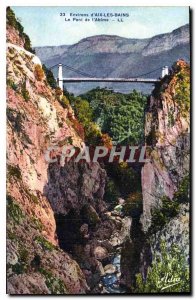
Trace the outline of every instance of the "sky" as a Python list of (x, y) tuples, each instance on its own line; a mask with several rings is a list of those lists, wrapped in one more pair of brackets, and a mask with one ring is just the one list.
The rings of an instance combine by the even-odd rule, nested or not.
[[(90, 36), (103, 34), (116, 35), (128, 38), (148, 38), (158, 34), (169, 32), (185, 24), (189, 23), (189, 7), (106, 7), (64, 7), (52, 6), (44, 7), (16, 6), (12, 8), (24, 27), (24, 31), (29, 35), (33, 46), (46, 46), (69, 45), (76, 43), (83, 38)], [(108, 21), (95, 21), (95, 13), (101, 13), (110, 14), (111, 16), (107, 17), (103, 16), (102, 19), (108, 19)], [(89, 21), (85, 21), (86, 17), (80, 17), (70, 16), (70, 14), (88, 14)], [(116, 13), (129, 15), (124, 17), (116, 17), (112, 15)], [(76, 21), (76, 19), (83, 19), (80, 21)], [(61, 16), (61, 12), (66, 15)], [(93, 21), (91, 14), (93, 14)]]

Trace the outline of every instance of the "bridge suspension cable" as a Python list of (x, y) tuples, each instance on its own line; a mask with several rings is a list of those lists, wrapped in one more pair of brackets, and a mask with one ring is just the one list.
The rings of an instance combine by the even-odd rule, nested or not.
[[(74, 72), (83, 76), (86, 76), (90, 78), (94, 78), (95, 77), (85, 72), (79, 70), (67, 65), (63, 64), (61, 65), (68, 69)], [(51, 67), (50, 66), (50, 70), (54, 68), (59, 65), (59, 63), (55, 65)]]
[(152, 73), (161, 69), (162, 69), (162, 65), (161, 67), (155, 69), (149, 72), (142, 74), (134, 76), (135, 77), (141, 77)]
[[(95, 77), (85, 72), (79, 70), (70, 66), (63, 64), (61, 65), (68, 69), (74, 72), (83, 76), (86, 76), (90, 78), (94, 78)], [(134, 76), (134, 77), (138, 77), (136, 78), (148, 75), (152, 73), (161, 69), (162, 69), (162, 66), (145, 73)], [(59, 64), (60, 63), (56, 64), (48, 69), (50, 69), (50, 70), (54, 68), (59, 65)]]
[[(57, 82), (59, 87), (63, 90), (63, 85), (66, 81), (67, 83), (78, 82), (126, 82), (149, 83), (147, 84), (159, 82), (161, 77), (162, 78), (170, 73), (169, 72), (168, 66), (160, 67), (157, 68), (145, 73), (132, 77), (126, 78), (128, 77), (120, 78), (116, 78), (108, 77), (110, 78), (104, 77), (96, 77), (79, 70), (70, 66), (63, 64), (59, 63), (50, 67), (50, 71), (51, 70), (57, 66), (58, 66), (58, 75)], [(64, 78), (63, 75), (63, 67), (64, 67), (82, 76), (79, 77), (69, 77)], [(143, 76), (145, 76), (159, 70), (162, 69), (161, 76), (158, 78), (146, 78)], [(85, 77), (80, 77), (83, 76)]]

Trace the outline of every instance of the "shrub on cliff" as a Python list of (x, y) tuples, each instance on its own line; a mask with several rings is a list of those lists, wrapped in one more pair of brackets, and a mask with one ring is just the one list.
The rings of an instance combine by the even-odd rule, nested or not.
[(70, 105), (69, 100), (64, 96), (62, 96), (62, 97), (59, 101), (63, 108), (65, 108), (65, 109), (69, 107)]
[(29, 92), (26, 88), (26, 83), (24, 82), (21, 87), (21, 93), (25, 101), (28, 102), (30, 98), (30, 96)]
[(172, 200), (168, 197), (167, 196), (163, 196), (161, 200), (163, 205), (159, 208), (154, 209), (152, 213), (151, 227), (149, 229), (149, 234), (155, 233), (156, 232), (160, 230), (173, 218), (178, 214), (181, 202), (182, 203), (187, 203), (189, 202), (190, 186), (189, 176), (187, 174), (182, 180), (179, 186), (178, 191), (174, 193), (174, 196)]
[(175, 94), (174, 98), (179, 107), (181, 113), (183, 117), (187, 117), (187, 113), (189, 116), (190, 104), (190, 68), (188, 64), (184, 61), (183, 60), (179, 60), (174, 64), (172, 68), (175, 75), (174, 74), (175, 84)]
[(44, 77), (44, 72), (42, 68), (39, 64), (36, 64), (34, 68), (34, 71), (35, 77), (38, 81), (42, 81)]
[(19, 21), (16, 17), (13, 11), (10, 7), (7, 7), (6, 12), (6, 24), (13, 27), (18, 31), (20, 36), (24, 41), (24, 48), (28, 51), (34, 54), (36, 52), (32, 49), (31, 42), (29, 37), (25, 32), (24, 34), (24, 29), (20, 22)]
[(85, 131), (85, 140), (87, 144), (92, 145), (94, 146), (102, 144), (101, 143), (101, 139), (102, 135), (99, 127), (96, 123), (92, 122), (91, 122), (88, 124), (89, 125), (84, 127)]
[(160, 208), (156, 208), (152, 213), (151, 228), (150, 226), (149, 233), (151, 234), (156, 232), (160, 230), (173, 218), (178, 214), (179, 210), (179, 202), (178, 204), (175, 200), (171, 200), (169, 197), (165, 196), (161, 198), (162, 202), (162, 207)]
[(170, 250), (166, 248), (166, 244), (162, 240), (161, 247), (161, 256), (155, 256), (151, 267), (148, 267), (147, 275), (145, 281), (142, 277), (142, 274), (136, 274), (136, 287), (133, 293), (159, 293), (176, 292), (181, 293), (186, 292), (190, 292), (190, 280), (189, 267), (186, 261), (183, 251), (179, 249), (176, 245), (172, 245)]
[(190, 178), (188, 174), (187, 176), (185, 176), (181, 182), (178, 190), (174, 195), (174, 199), (179, 203), (187, 203), (189, 202), (190, 194)]

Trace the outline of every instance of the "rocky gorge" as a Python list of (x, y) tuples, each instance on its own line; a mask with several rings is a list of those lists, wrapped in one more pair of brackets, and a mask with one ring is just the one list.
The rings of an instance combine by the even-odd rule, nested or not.
[[(148, 147), (147, 155), (150, 161), (141, 167), (142, 214), (126, 214), (124, 210), (125, 205), (122, 199), (119, 205), (109, 205), (105, 198), (105, 188), (109, 177), (103, 164), (92, 162), (76, 163), (72, 161), (60, 165), (58, 157), (53, 163), (46, 162), (45, 155), (48, 148), (56, 145), (60, 149), (71, 142), (74, 147), (81, 149), (84, 142), (83, 132), (71, 105), (63, 107), (59, 99), (62, 95), (48, 84), (40, 59), (33, 53), (27, 50), (25, 36), (8, 23), (7, 30), (7, 290), (8, 294), (74, 294), (101, 294), (134, 293), (136, 285), (136, 274), (140, 273), (145, 280), (155, 255), (160, 255), (160, 241), (164, 238), (168, 250), (174, 242), (185, 251), (187, 266), (189, 261), (189, 193), (184, 192), (184, 182), (189, 174), (190, 122), (190, 97), (188, 84), (189, 76), (189, 65), (181, 59), (175, 65), (172, 72), (157, 85), (149, 98), (145, 112), (145, 143)], [(161, 225), (155, 219), (161, 215)], [(178, 200), (178, 206), (172, 207)]]

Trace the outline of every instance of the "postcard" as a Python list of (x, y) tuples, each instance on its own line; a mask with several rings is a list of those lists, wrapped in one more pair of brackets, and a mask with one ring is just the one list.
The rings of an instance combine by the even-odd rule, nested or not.
[(190, 110), (191, 106), (190, 91), (190, 8), (186, 6), (145, 6), (9, 6), (6, 10), (7, 71), (6, 75), (7, 97), (7, 293), (11, 295), (153, 295), (179, 295), (191, 293), (190, 216), (191, 189), (190, 148)]

